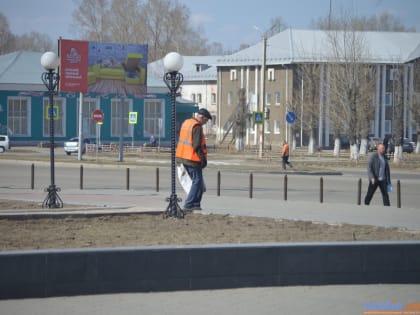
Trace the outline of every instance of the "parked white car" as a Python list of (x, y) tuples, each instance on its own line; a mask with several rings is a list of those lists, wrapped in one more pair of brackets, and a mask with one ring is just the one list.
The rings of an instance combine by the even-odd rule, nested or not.
[(11, 149), (9, 137), (6, 135), (0, 135), (0, 153), (2, 153), (6, 151)]
[[(78, 137), (74, 137), (65, 142), (64, 143), (64, 151), (65, 151), (67, 155), (71, 155), (71, 153), (77, 153), (78, 151)], [(96, 142), (94, 141), (96, 140), (87, 138), (83, 140), (82, 149), (82, 154), (85, 153), (86, 149), (86, 144), (92, 143), (92, 144)]]

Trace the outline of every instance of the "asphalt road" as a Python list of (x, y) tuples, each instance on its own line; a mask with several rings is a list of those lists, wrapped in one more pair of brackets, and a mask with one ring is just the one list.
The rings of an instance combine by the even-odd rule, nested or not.
[[(289, 201), (299, 201), (320, 202), (321, 198), (325, 202), (356, 204), (358, 195), (358, 181), (362, 179), (361, 194), (362, 204), (367, 188), (367, 176), (364, 168), (341, 168), (335, 172), (327, 171), (302, 171), (297, 167), (283, 171), (279, 163), (262, 170), (246, 161), (231, 160), (223, 161), (209, 161), (209, 167), (204, 172), (208, 195), (217, 195), (219, 191), (221, 196), (231, 196), (247, 198), (263, 198), (284, 200), (285, 195)], [(67, 162), (55, 162), (55, 184), (63, 190), (68, 189), (79, 189), (81, 185), (81, 166), (83, 166), (83, 178), (82, 185), (84, 190), (96, 190), (127, 189), (131, 191), (156, 190), (158, 185), (160, 191), (171, 191), (171, 169), (169, 160), (156, 160), (144, 158), (131, 160), (130, 163), (118, 162), (108, 164), (100, 163), (84, 163), (72, 155)], [(46, 161), (21, 161), (0, 159), (0, 188), (12, 189), (31, 189), (31, 168), (34, 163), (34, 190), (47, 188), (50, 183), (50, 163)], [(390, 194), (391, 204), (397, 205), (397, 182), (400, 181), (401, 193), (401, 203), (403, 208), (417, 208), (420, 201), (418, 193), (420, 189), (420, 174), (407, 170), (392, 170), (392, 177), (395, 190)], [(382, 204), (381, 196), (378, 189), (371, 204)], [(177, 180), (177, 191), (182, 190)], [(285, 186), (287, 186), (287, 197), (285, 194)], [(218, 180), (220, 174), (220, 187)]]

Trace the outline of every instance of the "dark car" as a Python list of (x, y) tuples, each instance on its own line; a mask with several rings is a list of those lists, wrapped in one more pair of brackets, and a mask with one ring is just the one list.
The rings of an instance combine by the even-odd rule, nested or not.
[(403, 141), (403, 152), (412, 153), (414, 150), (414, 148), (411, 142), (406, 138)]
[[(411, 142), (406, 138), (403, 139), (402, 147), (402, 151), (406, 153), (412, 153), (414, 150), (414, 148)], [(390, 154), (394, 154), (395, 152), (395, 145), (391, 140), (388, 144), (388, 148), (387, 153)]]

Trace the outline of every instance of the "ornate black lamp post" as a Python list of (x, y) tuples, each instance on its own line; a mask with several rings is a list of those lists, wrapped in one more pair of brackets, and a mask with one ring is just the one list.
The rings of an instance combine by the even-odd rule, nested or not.
[(171, 104), (171, 186), (172, 190), (171, 195), (167, 200), (169, 203), (165, 213), (166, 217), (184, 218), (184, 213), (178, 203), (182, 200), (177, 198), (176, 191), (175, 170), (176, 164), (175, 157), (176, 117), (176, 98), (178, 90), (183, 81), (183, 75), (179, 71), (183, 65), (183, 59), (181, 55), (175, 52), (171, 52), (166, 55), (163, 61), (165, 70), (164, 81), (169, 89), (170, 90)]
[(50, 131), (50, 159), (51, 179), (50, 186), (44, 190), (49, 193), (48, 194), (43, 203), (42, 207), (55, 208), (63, 208), (63, 203), (57, 192), (61, 190), (55, 186), (54, 154), (54, 106), (53, 106), (55, 90), (59, 82), (59, 74), (54, 70), (58, 67), (59, 61), (58, 56), (53, 52), (47, 52), (42, 55), (41, 60), (41, 64), (46, 71), (42, 75), (42, 80), (48, 90), (49, 100), (49, 104), (48, 115)]

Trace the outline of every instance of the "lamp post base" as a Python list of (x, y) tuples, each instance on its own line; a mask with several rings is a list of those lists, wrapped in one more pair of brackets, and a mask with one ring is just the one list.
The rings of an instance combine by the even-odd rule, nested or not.
[(49, 192), (47, 196), (44, 200), (42, 206), (44, 208), (63, 208), (63, 203), (57, 192), (62, 190), (54, 185), (50, 185), (49, 187), (44, 190), (44, 191)]
[(184, 218), (184, 212), (179, 205), (178, 202), (182, 201), (181, 200), (179, 197), (178, 199), (176, 194), (171, 194), (171, 196), (165, 200), (168, 201), (169, 201), (168, 207), (164, 213), (164, 217), (166, 218), (169, 217), (180, 218)]

